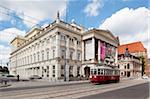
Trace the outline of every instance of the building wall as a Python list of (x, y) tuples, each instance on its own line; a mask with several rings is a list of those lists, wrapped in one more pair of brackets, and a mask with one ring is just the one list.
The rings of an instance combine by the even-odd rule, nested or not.
[[(27, 44), (18, 50), (12, 54), (10, 59), (11, 63), (11, 67), (10, 69), (12, 74), (17, 75), (19, 74), (21, 78), (27, 78), (32, 75), (38, 75), (43, 77), (44, 78), (52, 79), (57, 79), (62, 78), (61, 72), (64, 70), (64, 66), (66, 63), (66, 65), (69, 70), (67, 70), (67, 74), (69, 77), (69, 73), (72, 72), (73, 76), (77, 76), (77, 68), (80, 68), (81, 66), (81, 57), (82, 53), (81, 40), (81, 35), (73, 33), (69, 31), (62, 28), (56, 28), (48, 30), (48, 29), (43, 32), (43, 35), (39, 36), (38, 32), (36, 36), (33, 37), (38, 37), (31, 42)], [(48, 32), (46, 33), (44, 35), (44, 32)], [(64, 50), (64, 54), (63, 52)]]
[(141, 72), (142, 70), (140, 60), (129, 57), (119, 57), (118, 63), (118, 67), (120, 70), (120, 77), (125, 78), (140, 77), (141, 77)]

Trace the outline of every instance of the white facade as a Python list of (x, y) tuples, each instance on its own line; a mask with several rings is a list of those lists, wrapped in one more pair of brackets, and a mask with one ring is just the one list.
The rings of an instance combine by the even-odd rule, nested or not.
[(126, 57), (122, 54), (123, 55), (119, 55), (118, 63), (118, 67), (120, 71), (120, 77), (125, 78), (136, 78), (141, 77), (142, 70), (142, 66), (140, 61), (141, 60), (136, 57), (132, 55), (128, 57)]
[[(82, 52), (81, 41), (81, 34), (83, 30), (79, 28), (63, 22), (57, 18), (56, 22), (55, 22), (44, 28), (37, 31), (34, 31), (38, 29), (34, 29), (28, 33), (25, 37), (26, 41), (18, 46), (16, 50), (12, 51), (10, 59), (10, 73), (16, 75), (20, 75), (21, 78), (27, 78), (31, 76), (32, 75), (38, 75), (44, 78), (49, 78), (47, 79), (55, 80), (60, 79), (64, 77), (64, 69), (66, 65), (66, 75), (69, 76), (69, 75), (75, 77), (79, 74), (81, 66), (81, 56)], [(12, 46), (14, 46), (13, 43)]]

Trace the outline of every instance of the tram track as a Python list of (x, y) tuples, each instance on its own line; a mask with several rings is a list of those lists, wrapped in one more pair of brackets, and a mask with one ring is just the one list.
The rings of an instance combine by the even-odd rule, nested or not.
[[(39, 90), (35, 89), (33, 90), (29, 90), (31, 91), (27, 90), (28, 91), (30, 92), (27, 92), (24, 90), (25, 91), (18, 93), (16, 92), (12, 94), (7, 94), (10, 95), (9, 98), (8, 98), (6, 94), (4, 94), (6, 95), (0, 98), (2, 99), (49, 99), (54, 98), (59, 99), (65, 97), (63, 98), (68, 97), (70, 97), (66, 99), (68, 99), (72, 98), (74, 96), (79, 96), (84, 94), (94, 92), (92, 93), (98, 92), (102, 92), (104, 88), (105, 89), (109, 89), (115, 87), (122, 86), (127, 82), (129, 81), (125, 81), (117, 84), (113, 83), (111, 84), (95, 85), (90, 84), (80, 85), (65, 86), (61, 86), (61, 89), (59, 85), (59, 87), (54, 87), (52, 88), (51, 86), (52, 89), (45, 88), (43, 91), (43, 89)], [(132, 81), (131, 85), (135, 83), (136, 82), (138, 81)]]
[(20, 92), (21, 91), (18, 91), (12, 92), (8, 94), (9, 93), (0, 93), (3, 95), (0, 95), (0, 97), (3, 97), (4, 98), (8, 96), (8, 95), (13, 98), (13, 97), (17, 97), (15, 98), (20, 97), (27, 96), (28, 98), (28, 94), (31, 98), (31, 96), (44, 95), (48, 93), (49, 94), (54, 94), (62, 92), (65, 92), (77, 90), (80, 88), (81, 89), (88, 88), (89, 86), (90, 85), (90, 89), (93, 85), (91, 86), (90, 84), (86, 84), (87, 85), (83, 85), (69, 86), (67, 87), (66, 85), (64, 88), (64, 86), (60, 88), (60, 87), (55, 88), (57, 87), (49, 87), (53, 89), (47, 89), (49, 88), (42, 89), (42, 94), (41, 91), (39, 89), (29, 90), (24, 90)]

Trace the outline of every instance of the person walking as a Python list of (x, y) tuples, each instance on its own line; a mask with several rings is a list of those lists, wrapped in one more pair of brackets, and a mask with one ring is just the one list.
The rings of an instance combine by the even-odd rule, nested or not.
[(21, 76), (17, 75), (17, 81), (21, 80), (18, 78)]

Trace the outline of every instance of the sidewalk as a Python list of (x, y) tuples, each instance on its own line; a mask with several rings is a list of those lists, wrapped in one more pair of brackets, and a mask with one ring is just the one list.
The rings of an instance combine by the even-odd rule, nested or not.
[(12, 90), (16, 89), (14, 90), (25, 89), (40, 88), (50, 87), (57, 86), (63, 86), (67, 85), (82, 84), (89, 83), (90, 81), (89, 80), (77, 81), (71, 81), (67, 82), (61, 81), (55, 81), (51, 82), (45, 81), (41, 81), (37, 80), (39, 81), (34, 80), (32, 81), (27, 81), (13, 82), (8, 83), (12, 85), (10, 86), (4, 87), (0, 87), (0, 91), (3, 90), (7, 89), (8, 91), (8, 89)]

